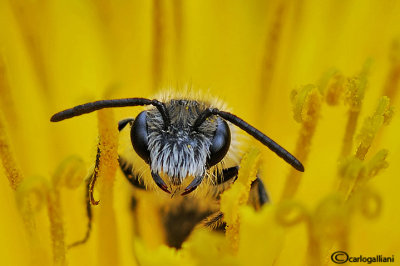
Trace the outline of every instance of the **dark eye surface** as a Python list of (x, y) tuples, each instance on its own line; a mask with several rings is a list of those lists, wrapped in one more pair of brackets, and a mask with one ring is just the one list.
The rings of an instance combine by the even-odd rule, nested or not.
[(230, 130), (228, 124), (222, 119), (218, 118), (218, 124), (212, 142), (210, 146), (210, 155), (207, 161), (208, 167), (210, 167), (220, 162), (225, 156), (230, 147), (231, 137)]
[(147, 118), (146, 111), (142, 111), (136, 118), (132, 126), (131, 131), (131, 141), (134, 149), (139, 156), (147, 163), (149, 163), (150, 159), (150, 153), (148, 149), (148, 142), (147, 121), (146, 123)]

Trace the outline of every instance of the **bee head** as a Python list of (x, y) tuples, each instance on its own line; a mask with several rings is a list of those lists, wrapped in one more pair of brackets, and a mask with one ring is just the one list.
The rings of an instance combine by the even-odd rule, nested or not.
[[(194, 178), (193, 182), (200, 183), (205, 175), (208, 168), (219, 163), (225, 156), (229, 149), (231, 138), (230, 130), (228, 124), (222, 119), (215, 116), (200, 121), (202, 112), (206, 109), (196, 101), (180, 100), (172, 100), (167, 103), (165, 108), (166, 114), (162, 114), (159, 110), (154, 108), (140, 113), (133, 123), (131, 130), (131, 139), (133, 147), (138, 155), (149, 165), (154, 179), (161, 181), (160, 175), (167, 176), (167, 182), (169, 186), (176, 185), (180, 185), (184, 179), (190, 176)], [(156, 182), (164, 191), (167, 184), (160, 184)], [(189, 193), (187, 187), (184, 194)], [(168, 119), (164, 119), (167, 115)], [(192, 188), (195, 189), (197, 185)]]

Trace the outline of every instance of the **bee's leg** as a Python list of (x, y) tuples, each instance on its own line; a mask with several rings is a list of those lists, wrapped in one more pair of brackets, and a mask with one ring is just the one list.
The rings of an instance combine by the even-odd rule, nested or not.
[(146, 190), (145, 184), (143, 182), (139, 177), (139, 176), (133, 173), (132, 165), (131, 165), (121, 156), (119, 156), (119, 163), (121, 170), (123, 173), (125, 177), (130, 183), (132, 185), (136, 188)]
[(260, 206), (264, 205), (265, 203), (269, 202), (269, 198), (267, 192), (263, 183), (260, 177), (256, 177), (258, 178), (252, 183), (252, 187), (255, 186), (257, 186), (257, 191), (258, 199)]
[[(256, 194), (258, 201), (259, 206), (261, 206), (269, 201), (269, 198), (263, 183), (257, 173), (257, 179), (254, 180), (251, 185), (251, 194)], [(234, 178), (233, 182), (235, 182), (237, 178), (238, 174), (239, 168), (240, 167), (237, 166), (228, 168), (222, 170), (222, 175), (218, 175), (216, 183), (219, 185), (224, 183)]]
[(226, 224), (223, 220), (224, 215), (223, 214), (221, 211), (218, 211), (210, 215), (204, 219), (202, 221), (200, 224), (202, 227), (206, 227), (213, 230), (218, 231), (225, 231)]
[[(265, 188), (261, 179), (257, 175), (257, 179), (252, 182), (251, 187), (249, 198), (249, 203), (253, 205), (257, 210), (263, 205), (268, 202), (269, 202), (269, 198)], [(224, 231), (226, 224), (223, 220), (224, 215), (220, 210), (210, 215), (201, 221), (201, 225), (214, 230), (219, 231)], [(223, 177), (218, 177), (218, 184), (221, 184), (235, 177), (234, 182), (237, 178), (237, 176), (239, 167), (233, 167), (229, 168), (223, 170)]]
[(118, 122), (118, 129), (119, 131), (123, 130), (126, 126), (128, 124), (132, 125), (134, 121), (134, 119), (132, 118), (126, 118), (128, 119), (124, 119)]
[[(139, 177), (138, 175), (134, 174), (132, 167), (122, 156), (119, 156), (119, 162), (120, 168), (125, 177), (128, 181), (134, 188), (142, 190), (146, 190), (146, 188), (143, 182)], [(130, 205), (130, 208), (133, 220), (133, 225), (134, 235), (136, 236), (140, 236), (139, 223), (137, 212), (138, 199), (134, 192), (132, 193)], [(135, 257), (136, 259), (136, 254)]]
[(237, 166), (228, 168), (222, 170), (222, 174), (217, 176), (216, 184), (219, 185), (224, 183), (232, 179), (232, 178), (236, 178), (232, 181), (234, 182), (236, 181), (239, 169), (239, 166)]
[(269, 202), (269, 198), (265, 188), (262, 181), (260, 177), (258, 177), (252, 182), (249, 197), (248, 204), (252, 205), (257, 210), (261, 208), (265, 203)]
[[(199, 225), (203, 227), (206, 227), (216, 231), (224, 231), (225, 229), (226, 224), (223, 220), (223, 214), (221, 211), (217, 211), (204, 218)], [(221, 174), (217, 176), (216, 183), (216, 185), (220, 185), (224, 184), (229, 181), (235, 182), (238, 176), (239, 166), (236, 166), (224, 169), (223, 169)]]

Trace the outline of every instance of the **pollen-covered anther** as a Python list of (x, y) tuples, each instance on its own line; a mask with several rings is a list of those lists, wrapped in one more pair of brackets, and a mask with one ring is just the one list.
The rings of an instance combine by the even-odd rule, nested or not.
[(378, 151), (368, 162), (365, 167), (366, 167), (366, 175), (369, 179), (375, 176), (381, 172), (381, 171), (389, 166), (389, 164), (386, 160), (386, 159), (388, 155), (388, 150), (383, 149), (383, 150)]
[(6, 131), (6, 125), (1, 112), (0, 113), (0, 158), (7, 177), (9, 181), (11, 188), (15, 190), (22, 181), (23, 180), (23, 176), (15, 158), (12, 150), (10, 141)]
[[(312, 85), (307, 85), (299, 90), (293, 91), (291, 96), (293, 105), (294, 119), (302, 125), (296, 145), (296, 150), (294, 154), (303, 164), (307, 161), (308, 155), (310, 151), (312, 138), (313, 138), (320, 116), (320, 112), (322, 103), (322, 97), (320, 92), (316, 86)], [(300, 183), (301, 175), (302, 174), (292, 169), (286, 179), (286, 182), (282, 196), (282, 199), (287, 198), (291, 198), (296, 192)]]
[(360, 74), (354, 77), (347, 79), (345, 83), (344, 103), (348, 105), (348, 116), (347, 123), (343, 140), (343, 144), (341, 154), (342, 158), (347, 156), (351, 154), (353, 144), (353, 140), (356, 129), (360, 111), (361, 111), (362, 103), (365, 93), (367, 87), (367, 83), (369, 72), (371, 65), (371, 60), (367, 60)]
[(339, 191), (344, 194), (347, 200), (353, 193), (361, 188), (372, 178), (376, 176), (379, 172), (388, 167), (388, 163), (386, 159), (388, 152), (387, 150), (380, 150), (368, 161), (361, 160), (355, 156), (350, 156), (344, 159), (342, 159), (339, 165), (339, 174), (341, 178), (339, 186)]
[(384, 124), (388, 124), (390, 121), (393, 114), (393, 109), (390, 105), (390, 101), (388, 97), (385, 96), (380, 99), (376, 110), (373, 115), (365, 119), (363, 126), (360, 133), (358, 137), (360, 143), (357, 150), (356, 155), (359, 159), (364, 160), (365, 157), (370, 147), (378, 132)]
[(338, 105), (343, 96), (344, 88), (345, 78), (343, 75), (339, 73), (335, 73), (330, 79), (327, 85), (325, 93), (325, 100), (328, 105)]

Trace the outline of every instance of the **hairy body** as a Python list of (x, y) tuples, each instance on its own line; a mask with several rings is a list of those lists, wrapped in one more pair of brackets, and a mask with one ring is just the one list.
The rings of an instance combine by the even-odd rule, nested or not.
[[(163, 131), (163, 120), (156, 108), (147, 108), (147, 121), (151, 162), (150, 169), (131, 146), (124, 145), (125, 149), (120, 157), (121, 168), (128, 180), (136, 189), (145, 190), (149, 193), (153, 193), (157, 200), (160, 219), (165, 231), (165, 240), (168, 245), (179, 248), (195, 226), (204, 226), (214, 230), (224, 231), (223, 215), (219, 210), (219, 195), (230, 186), (236, 179), (237, 171), (228, 172), (223, 169), (236, 169), (240, 162), (241, 154), (236, 129), (232, 124), (228, 123), (231, 134), (231, 140), (228, 151), (222, 160), (214, 166), (207, 168), (206, 162), (210, 152), (209, 147), (220, 118), (213, 117), (205, 121), (201, 126), (198, 132), (192, 132), (191, 127), (202, 112), (208, 108), (225, 108), (222, 102), (214, 99), (210, 101), (204, 99), (200, 100), (198, 96), (194, 98), (181, 96), (165, 97), (163, 101), (171, 118), (171, 123), (169, 131)], [(257, 207), (267, 202), (267, 196), (261, 181), (256, 181), (252, 189), (252, 203)], [(173, 196), (161, 192), (152, 179), (151, 174), (152, 169), (157, 170)], [(180, 195), (195, 177), (200, 175), (204, 175), (203, 181), (194, 192), (183, 196)], [(133, 198), (132, 210), (136, 213), (136, 203), (142, 199), (136, 194)], [(258, 191), (259, 186), (261, 187), (261, 195)]]

